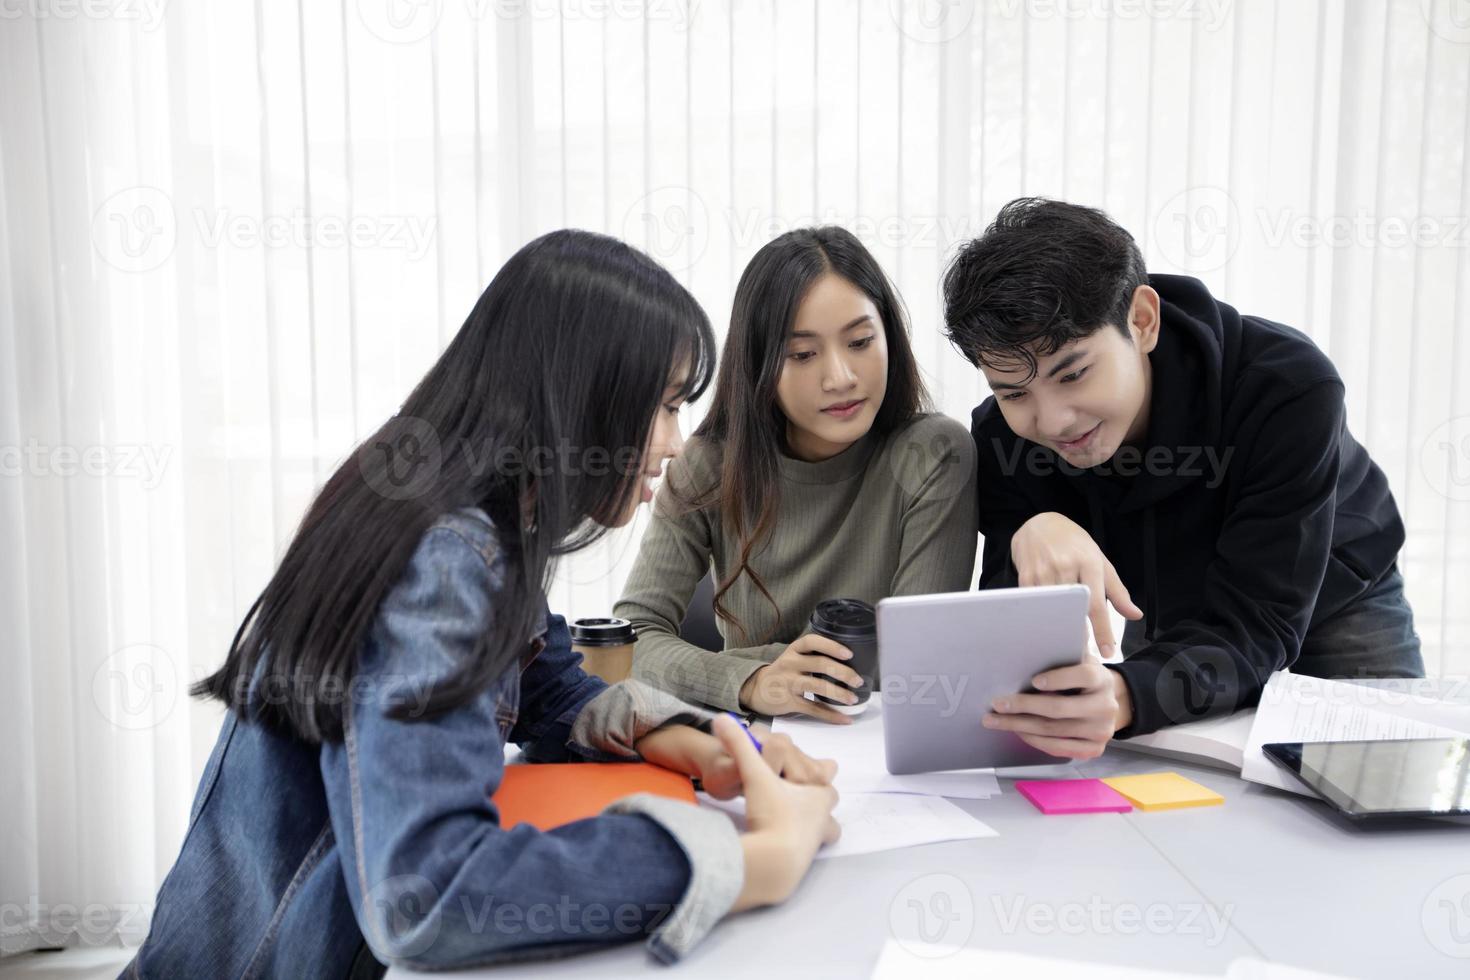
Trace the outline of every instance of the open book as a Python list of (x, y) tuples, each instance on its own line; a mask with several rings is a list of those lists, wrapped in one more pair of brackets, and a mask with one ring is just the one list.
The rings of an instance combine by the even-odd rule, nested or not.
[(1233, 714), (1166, 728), (1153, 733), (1111, 743), (1119, 748), (1236, 772), (1242, 769), (1246, 746), (1256, 713), (1255, 709), (1246, 709)]

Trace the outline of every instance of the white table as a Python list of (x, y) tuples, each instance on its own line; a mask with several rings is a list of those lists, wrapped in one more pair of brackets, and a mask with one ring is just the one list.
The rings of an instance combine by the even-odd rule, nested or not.
[[(955, 802), (999, 831), (998, 838), (949, 843), (818, 862), (795, 896), (782, 906), (726, 919), (680, 967), (680, 972), (704, 978), (866, 977), (890, 936), (922, 951), (942, 942), (1100, 963), (1220, 974), (1237, 957), (1252, 957), (1349, 976), (1408, 978), (1470, 978), (1470, 829), (1427, 820), (1376, 830), (1357, 829), (1316, 801), (1251, 784), (1228, 773), (1141, 756), (1114, 748), (1102, 758), (1074, 768), (1076, 775), (1101, 776), (1172, 768), (1224, 794), (1224, 806), (1148, 813), (1043, 816), (1002, 779), (1003, 794), (993, 799)], [(537, 978), (670, 975), (636, 943), (534, 966)], [(532, 973), (528, 964), (450, 974), (494, 977)], [(394, 969), (393, 978), (416, 975)]]

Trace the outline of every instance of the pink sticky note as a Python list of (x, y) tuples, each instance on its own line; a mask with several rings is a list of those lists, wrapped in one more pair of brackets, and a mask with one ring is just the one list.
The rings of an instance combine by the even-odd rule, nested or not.
[(1042, 812), (1049, 815), (1108, 812), (1128, 812), (1132, 810), (1130, 802), (1116, 791), (1098, 779), (1078, 779), (1074, 780), (1028, 780), (1015, 782), (1016, 789)]

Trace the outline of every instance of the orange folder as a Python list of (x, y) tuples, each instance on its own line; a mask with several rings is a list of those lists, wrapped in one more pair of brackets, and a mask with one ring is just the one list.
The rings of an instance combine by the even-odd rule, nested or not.
[(543, 831), (599, 814), (606, 806), (628, 795), (645, 792), (694, 804), (696, 799), (692, 783), (686, 775), (646, 763), (609, 763), (516, 764), (505, 767), (502, 783), (490, 799), (499, 808), (501, 828), (509, 829), (521, 823), (528, 823)]

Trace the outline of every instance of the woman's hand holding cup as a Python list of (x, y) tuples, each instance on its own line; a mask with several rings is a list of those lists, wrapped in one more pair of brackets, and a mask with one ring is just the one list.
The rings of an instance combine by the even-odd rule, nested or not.
[(741, 706), (748, 710), (772, 716), (794, 713), (802, 714), (835, 724), (851, 724), (851, 719), (833, 708), (807, 698), (808, 694), (820, 694), (840, 704), (855, 704), (859, 697), (842, 685), (858, 689), (864, 682), (862, 677), (844, 663), (852, 658), (851, 651), (834, 640), (809, 632), (796, 639), (771, 663), (758, 669), (746, 679), (740, 693)]

